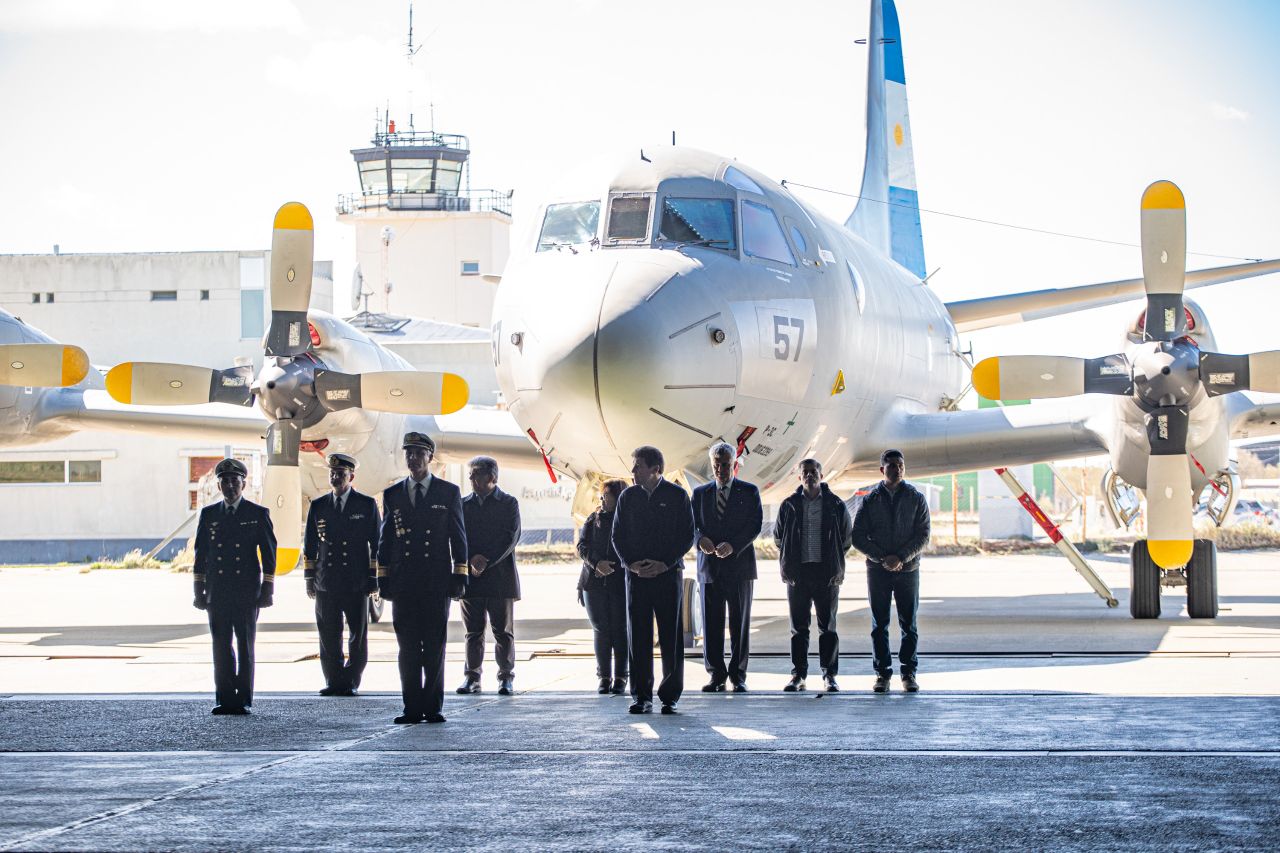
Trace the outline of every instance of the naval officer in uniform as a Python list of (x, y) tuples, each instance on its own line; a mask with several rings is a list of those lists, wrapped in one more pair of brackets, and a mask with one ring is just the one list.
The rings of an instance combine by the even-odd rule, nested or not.
[(272, 606), (276, 563), (276, 539), (268, 509), (242, 498), (248, 468), (240, 461), (227, 457), (214, 468), (224, 500), (205, 506), (200, 513), (194, 548), (194, 607), (207, 612), (212, 644), (216, 698), (215, 715), (247, 715), (252, 702), (254, 670), (254, 642), (259, 609)]
[[(334, 452), (328, 458), (331, 494), (313, 500), (309, 508), (304, 536), (304, 559), (306, 592), (314, 600), (319, 640), (319, 657), (326, 686), (318, 692), (324, 696), (355, 696), (368, 660), (368, 595), (377, 591), (376, 564), (380, 530), (378, 510), (374, 499), (351, 488), (359, 462), (354, 457)], [(348, 650), (345, 665), (342, 644), (344, 620), (348, 630)]]
[(468, 554), (460, 490), (456, 485), (431, 475), (428, 467), (436, 448), (430, 436), (412, 431), (404, 436), (403, 448), (409, 476), (383, 491), (383, 517), (378, 553), (378, 582), (382, 597), (393, 602), (393, 623), (399, 648), (398, 659), (405, 712), (394, 719), (397, 724), (442, 723), (443, 681), (450, 599), (460, 599), (468, 588)]

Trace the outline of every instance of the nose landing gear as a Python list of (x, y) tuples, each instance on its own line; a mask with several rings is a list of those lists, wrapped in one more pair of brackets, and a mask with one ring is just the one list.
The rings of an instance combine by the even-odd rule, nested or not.
[(1218, 612), (1216, 543), (1207, 539), (1195, 539), (1191, 561), (1180, 569), (1164, 570), (1151, 559), (1146, 539), (1136, 541), (1130, 553), (1131, 583), (1129, 600), (1131, 616), (1136, 619), (1155, 619), (1161, 615), (1160, 591), (1162, 586), (1186, 586), (1188, 614), (1191, 618), (1215, 619)]

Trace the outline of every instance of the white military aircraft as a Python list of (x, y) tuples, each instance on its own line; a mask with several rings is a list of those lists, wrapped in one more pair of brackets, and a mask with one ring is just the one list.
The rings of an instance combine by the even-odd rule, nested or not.
[[(540, 207), (533, 233), (516, 248), (498, 288), (493, 325), (493, 359), (511, 414), (473, 409), (448, 417), (397, 414), (392, 393), (395, 382), (357, 383), (354, 374), (409, 369), (353, 328), (308, 306), (272, 273), (273, 323), (266, 350), (279, 356), (258, 376), (255, 435), (270, 425), (272, 467), (291, 468), (299, 440), (357, 454), (375, 482), (396, 476), (400, 432), (417, 428), (437, 436), (445, 460), (487, 451), (512, 464), (543, 464), (578, 479), (575, 512), (588, 510), (604, 477), (626, 474), (631, 449), (649, 443), (663, 448), (671, 472), (689, 482), (708, 478), (706, 445), (722, 438), (739, 446), (742, 476), (758, 484), (766, 501), (778, 502), (795, 487), (790, 473), (800, 458), (816, 457), (836, 486), (873, 479), (882, 448), (903, 449), (914, 474), (926, 475), (1109, 453), (1112, 489), (1157, 484), (1151, 528), (1165, 545), (1136, 547), (1131, 610), (1138, 617), (1158, 616), (1160, 575), (1189, 565), (1192, 616), (1216, 614), (1213, 554), (1186, 550), (1193, 492), (1211, 479), (1229, 483), (1227, 440), (1280, 432), (1280, 404), (1257, 405), (1235, 389), (1273, 387), (1275, 362), (1258, 356), (1246, 378), (1237, 362), (1214, 362), (1214, 373), (1236, 372), (1235, 379), (1194, 378), (1191, 350), (1215, 347), (1204, 312), (1189, 301), (1178, 315), (1180, 290), (1276, 272), (1278, 260), (1185, 273), (1165, 184), (1144, 215), (1144, 257), (1163, 258), (1144, 278), (942, 304), (926, 284), (899, 27), (893, 0), (872, 0), (866, 145), (861, 201), (845, 224), (830, 221), (767, 176), (727, 157), (676, 147), (634, 153)], [(1078, 365), (1007, 359), (985, 364), (972, 379), (988, 396), (1050, 396), (1098, 390), (1131, 394), (1110, 407), (1069, 400), (1005, 409), (955, 411), (971, 380), (958, 333), (1094, 308), (1140, 297), (1146, 289), (1162, 322), (1171, 306), (1179, 336), (1148, 332), (1141, 317), (1129, 329), (1133, 353)], [(130, 403), (246, 402), (243, 372), (135, 364), (115, 368), (107, 386)], [(233, 418), (224, 411), (219, 425), (196, 407), (138, 412), (138, 423), (155, 427), (230, 428)], [(126, 425), (131, 415), (88, 403), (92, 391), (83, 391), (79, 410), (53, 420)], [(339, 408), (368, 392), (393, 414)], [(298, 511), (281, 484), (297, 484), (295, 472), (275, 475), (274, 501)], [(444, 378), (436, 373), (410, 396), (447, 396)], [(1147, 414), (1172, 407), (1189, 411), (1154, 421), (1155, 453), (1143, 423)], [(310, 497), (325, 490), (323, 477), (309, 477), (298, 490)], [(297, 531), (281, 526), (282, 543), (297, 542)], [(303, 461), (319, 471), (318, 456), (305, 453)], [(1204, 383), (1231, 392), (1211, 397)]]

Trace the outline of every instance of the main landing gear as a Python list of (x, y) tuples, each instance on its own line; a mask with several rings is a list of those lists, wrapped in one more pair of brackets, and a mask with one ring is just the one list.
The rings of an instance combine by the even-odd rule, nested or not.
[(1151, 560), (1146, 539), (1136, 541), (1131, 551), (1131, 588), (1129, 600), (1131, 616), (1136, 619), (1157, 619), (1161, 614), (1160, 586), (1185, 586), (1187, 590), (1188, 614), (1191, 618), (1216, 618), (1218, 611), (1217, 578), (1217, 555), (1215, 542), (1207, 539), (1194, 539), (1193, 553), (1189, 563), (1181, 569), (1163, 570)]

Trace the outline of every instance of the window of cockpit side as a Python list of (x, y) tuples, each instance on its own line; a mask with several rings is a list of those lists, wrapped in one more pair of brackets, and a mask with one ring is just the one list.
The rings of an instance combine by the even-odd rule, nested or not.
[(735, 206), (733, 198), (698, 198), (667, 195), (662, 200), (658, 237), (658, 245), (696, 245), (736, 254), (737, 248), (737, 232), (735, 218)]
[(806, 222), (799, 221), (789, 216), (783, 216), (783, 222), (784, 228), (790, 239), (795, 252), (799, 257), (801, 265), (821, 270), (823, 266), (819, 259), (819, 248), (816, 235)]
[(600, 201), (588, 201), (553, 204), (547, 206), (540, 232), (536, 251), (540, 252), (564, 249), (591, 243), (597, 239), (600, 213)]
[(609, 247), (627, 245), (648, 245), (650, 241), (653, 195), (644, 193), (618, 193), (610, 195), (608, 216), (604, 244)]
[(747, 256), (764, 260), (769, 260), (795, 266), (796, 261), (776, 215), (772, 209), (764, 204), (744, 199), (741, 203), (743, 253)]

